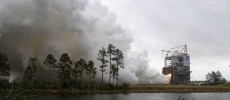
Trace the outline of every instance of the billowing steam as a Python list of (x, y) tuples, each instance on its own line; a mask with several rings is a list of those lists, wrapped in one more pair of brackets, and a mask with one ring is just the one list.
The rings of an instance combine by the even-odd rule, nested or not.
[[(71, 57), (71, 59), (75, 61), (80, 58), (91, 59), (95, 61), (97, 67), (99, 63), (96, 59), (98, 50), (110, 43), (114, 44), (116, 47), (121, 49), (125, 55), (125, 70), (121, 70), (120, 77), (121, 81), (126, 81), (136, 83), (140, 82), (145, 83), (163, 83), (165, 79), (155, 70), (150, 70), (147, 58), (147, 53), (134, 53), (130, 48), (130, 43), (132, 42), (132, 38), (131, 34), (119, 26), (114, 15), (109, 12), (106, 6), (101, 5), (100, 1), (94, 0), (0, 0), (0, 51), (1, 51), (7, 54), (12, 68), (12, 76), (13, 78), (22, 76), (28, 61), (29, 57), (33, 57), (37, 58), (40, 72), (37, 74), (42, 77), (46, 76), (44, 74), (47, 68), (42, 63), (46, 56), (50, 53), (54, 55), (58, 59), (62, 53), (68, 53)], [(98, 72), (98, 77), (101, 75)]]

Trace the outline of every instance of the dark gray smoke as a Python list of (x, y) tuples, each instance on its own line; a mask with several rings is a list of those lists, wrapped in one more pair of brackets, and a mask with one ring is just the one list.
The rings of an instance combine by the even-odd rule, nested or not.
[[(80, 58), (90, 59), (94, 60), (97, 66), (101, 63), (96, 59), (98, 50), (110, 43), (114, 44), (115, 46), (123, 51), (125, 55), (125, 69), (121, 70), (120, 81), (126, 81), (136, 83), (140, 82), (145, 83), (164, 83), (165, 78), (155, 70), (150, 70), (147, 58), (147, 53), (134, 53), (130, 48), (130, 43), (132, 42), (132, 38), (131, 34), (120, 26), (116, 21), (116, 17), (108, 11), (107, 7), (102, 5), (99, 1), (95, 0), (0, 0), (0, 50), (8, 55), (12, 69), (12, 78), (20, 77), (22, 76), (28, 61), (29, 57), (36, 57), (40, 72), (37, 74), (44, 77), (45, 72), (47, 69), (42, 63), (45, 58), (49, 53), (53, 54), (58, 59), (62, 53), (68, 53), (71, 57), (71, 59), (75, 61)], [(97, 77), (101, 77), (99, 72)]]

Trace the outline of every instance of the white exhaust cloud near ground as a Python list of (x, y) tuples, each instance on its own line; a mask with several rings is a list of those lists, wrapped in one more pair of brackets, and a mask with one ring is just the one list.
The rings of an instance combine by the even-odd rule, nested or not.
[[(60, 57), (62, 53), (68, 53), (73, 61), (83, 58), (87, 60), (93, 60), (98, 69), (99, 69), (100, 62), (96, 59), (99, 48), (100, 49), (104, 46), (108, 46), (109, 43), (113, 44), (123, 52), (125, 57), (125, 69), (120, 70), (120, 82), (139, 83), (165, 83), (166, 77), (162, 75), (156, 70), (149, 66), (148, 53), (145, 51), (136, 51), (132, 49), (131, 45), (133, 42), (133, 34), (127, 29), (122, 27), (116, 19), (116, 15), (115, 15), (109, 11), (107, 6), (101, 4), (101, 2), (97, 0), (0, 0), (0, 51), (1, 51), (7, 54), (11, 65), (12, 73), (12, 79), (18, 78), (22, 78), (23, 74), (28, 62), (29, 57), (35, 57), (37, 60), (38, 71), (37, 76), (45, 78), (48, 74), (47, 67), (42, 64), (46, 56), (50, 53), (54, 55), (57, 60)], [(97, 79), (100, 80), (101, 73), (98, 70)], [(108, 77), (106, 77), (108, 81)]]

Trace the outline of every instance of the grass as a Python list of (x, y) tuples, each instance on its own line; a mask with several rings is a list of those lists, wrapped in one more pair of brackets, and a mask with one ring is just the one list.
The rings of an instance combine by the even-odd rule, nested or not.
[(134, 85), (130, 86), (128, 91), (131, 92), (145, 92), (162, 93), (183, 93), (200, 92), (230, 92), (230, 86), (203, 86), (187, 85)]
[(69, 88), (63, 89), (33, 89), (34, 92), (45, 93), (74, 93), (72, 94), (79, 93), (91, 93), (96, 94), (113, 93), (187, 93), (198, 92), (196, 93), (205, 92), (230, 92), (230, 84), (222, 84), (224, 85), (212, 86), (204, 86), (186, 85), (131, 85), (124, 91), (123, 89), (105, 90), (98, 89), (92, 90), (81, 90), (73, 88), (67, 89)]
[(229, 82), (227, 83), (226, 83), (218, 85), (218, 86), (223, 87), (230, 87), (230, 82)]

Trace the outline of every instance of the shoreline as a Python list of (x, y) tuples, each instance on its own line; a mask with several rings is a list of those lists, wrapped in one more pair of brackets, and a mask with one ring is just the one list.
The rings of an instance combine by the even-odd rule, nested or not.
[[(123, 93), (121, 94), (134, 93), (200, 93), (217, 92), (230, 92), (230, 87), (214, 86), (196, 86), (178, 85), (130, 85), (128, 89), (126, 90), (119, 89), (115, 90), (96, 90), (98, 89), (92, 90), (82, 90), (73, 88), (67, 89), (14, 89), (13, 91), (28, 93), (39, 94), (118, 94)], [(0, 89), (0, 92), (3, 93), (7, 91), (9, 91), (12, 89)]]
[(216, 86), (204, 86), (188, 85), (132, 85), (134, 86), (130, 86), (129, 90), (133, 92), (141, 92), (145, 93), (143, 92), (150, 93), (196, 93), (213, 92), (230, 92), (230, 87)]

